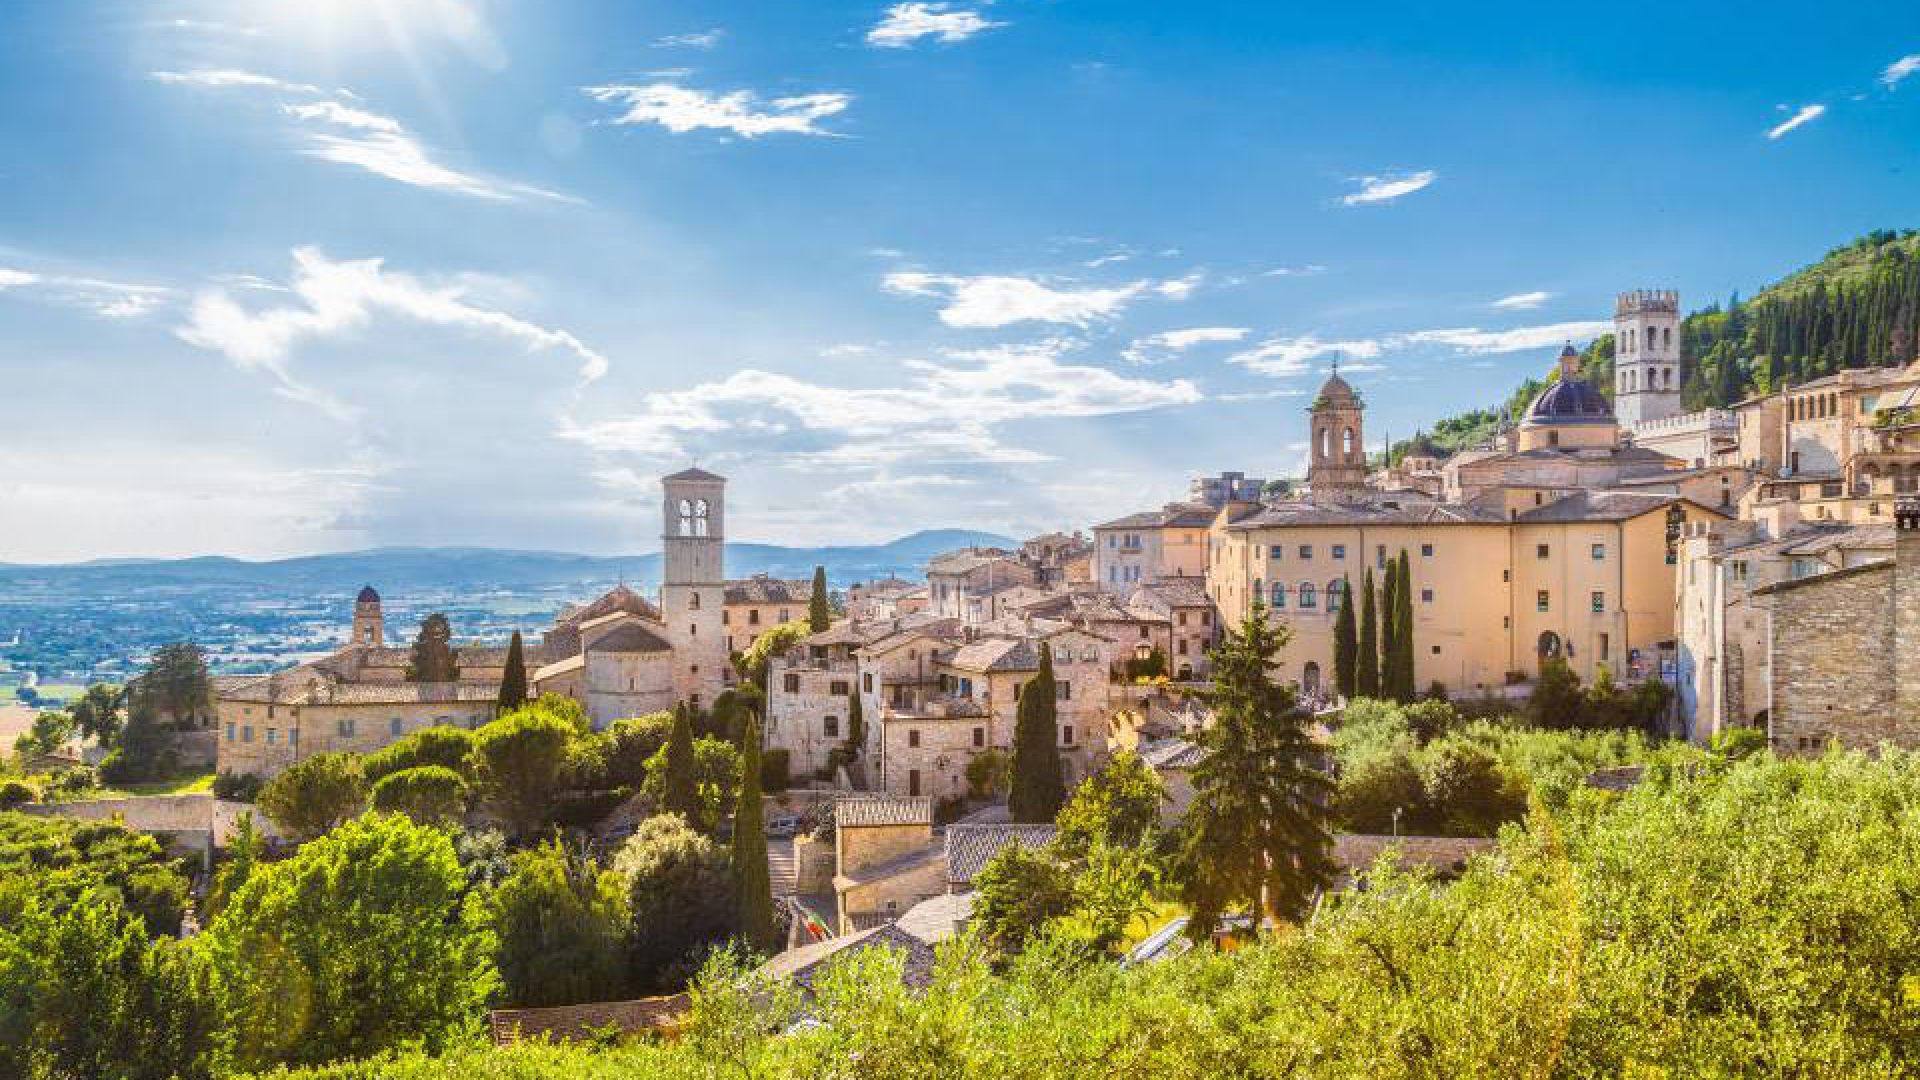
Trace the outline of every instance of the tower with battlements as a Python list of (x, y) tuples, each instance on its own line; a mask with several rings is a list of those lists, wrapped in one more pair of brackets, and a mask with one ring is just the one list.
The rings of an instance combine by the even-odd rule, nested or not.
[(1670, 418), (1682, 413), (1679, 309), (1677, 290), (1638, 290), (1617, 295), (1615, 320), (1615, 413), (1620, 423), (1630, 432), (1647, 422)]

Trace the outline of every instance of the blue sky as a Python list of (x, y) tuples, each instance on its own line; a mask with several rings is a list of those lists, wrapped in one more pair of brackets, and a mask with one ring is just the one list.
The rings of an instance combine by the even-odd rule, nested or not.
[(217, 553), (257, 557), (388, 544), (457, 544), (609, 552), (656, 548), (656, 475), (693, 461), (731, 476), (734, 537), (788, 543), (878, 541), (922, 527), (964, 525), (1017, 533), (1083, 524), (1180, 495), (1190, 474), (1227, 468), (1278, 476), (1299, 467), (1305, 402), (1336, 349), (1369, 402), (1369, 442), (1502, 397), (1568, 339), (1592, 337), (1619, 289), (1677, 287), (1690, 307), (1765, 283), (1870, 228), (1920, 225), (1920, 24), (1893, 3), (1732, 4), (960, 2), (656, 2), (652, 0), (12, 0), (0, 16), (0, 561)]

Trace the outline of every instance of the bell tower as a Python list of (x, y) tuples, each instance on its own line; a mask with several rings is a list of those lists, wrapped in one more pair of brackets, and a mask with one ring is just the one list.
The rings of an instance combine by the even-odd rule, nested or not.
[(1615, 413), (1622, 426), (1632, 432), (1644, 423), (1668, 418), (1682, 413), (1679, 315), (1677, 290), (1638, 290), (1617, 295), (1615, 325)]
[(355, 603), (351, 634), (351, 645), (377, 648), (384, 646), (384, 625), (381, 597), (369, 584), (360, 590)]
[(1321, 388), (1310, 410), (1310, 451), (1308, 480), (1312, 496), (1316, 501), (1356, 494), (1366, 489), (1367, 467), (1364, 448), (1363, 418), (1364, 406), (1356, 391), (1339, 375), (1337, 358), (1331, 373)]
[(724, 686), (728, 665), (723, 618), (725, 594), (724, 559), (724, 498), (725, 478), (695, 467), (664, 477), (661, 608), (667, 636), (674, 647), (674, 686), (676, 697), (708, 709)]

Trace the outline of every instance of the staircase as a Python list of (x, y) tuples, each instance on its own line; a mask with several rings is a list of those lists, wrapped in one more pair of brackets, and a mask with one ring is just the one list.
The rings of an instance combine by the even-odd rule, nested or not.
[(771, 894), (777, 900), (791, 895), (795, 892), (796, 872), (792, 840), (788, 838), (769, 838), (767, 854)]

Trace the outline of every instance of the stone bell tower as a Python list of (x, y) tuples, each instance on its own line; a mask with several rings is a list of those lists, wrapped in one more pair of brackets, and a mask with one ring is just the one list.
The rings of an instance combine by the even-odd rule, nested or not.
[(1337, 359), (1331, 373), (1321, 388), (1310, 410), (1310, 451), (1308, 479), (1314, 501), (1337, 500), (1365, 491), (1367, 471), (1363, 437), (1363, 404), (1355, 391), (1339, 374)]
[(724, 557), (724, 477), (694, 467), (663, 478), (663, 520), (661, 610), (668, 639), (674, 647), (673, 678), (676, 697), (707, 709), (725, 685), (728, 662), (723, 615), (725, 592)]
[(377, 648), (384, 646), (384, 625), (381, 596), (369, 584), (360, 590), (355, 603), (351, 634), (351, 645)]
[(1632, 432), (1644, 423), (1668, 418), (1682, 413), (1679, 307), (1677, 290), (1638, 290), (1617, 295), (1615, 325), (1615, 413), (1622, 426)]

